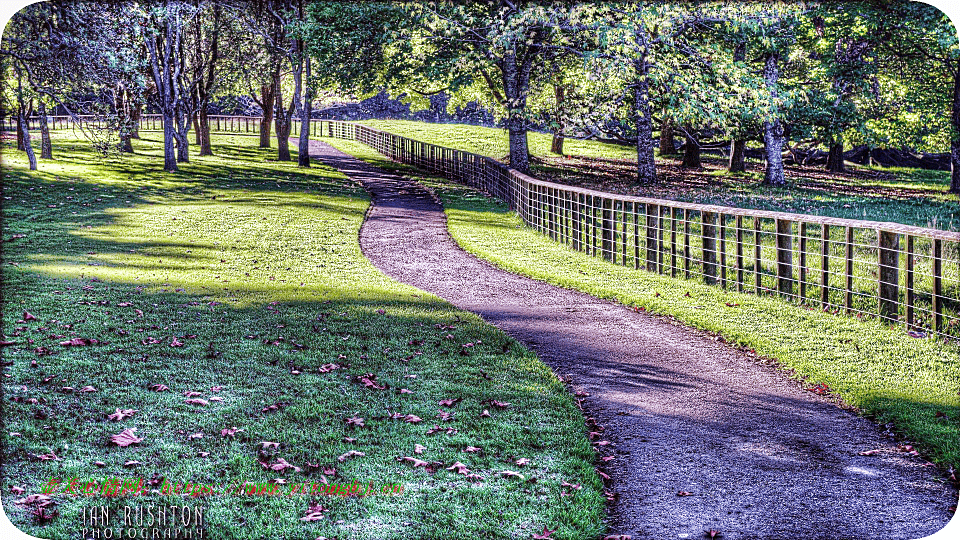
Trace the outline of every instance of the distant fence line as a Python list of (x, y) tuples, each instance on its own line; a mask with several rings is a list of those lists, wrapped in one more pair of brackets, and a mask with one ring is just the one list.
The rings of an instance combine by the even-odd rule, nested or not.
[[(533, 179), (489, 157), (426, 143), (350, 122), (313, 119), (310, 125), (311, 135), (360, 141), (397, 162), (410, 164), (477, 188), (507, 203), (527, 225), (576, 250), (626, 266), (675, 277), (702, 279), (705, 283), (740, 292), (782, 295), (807, 307), (863, 317), (877, 317), (911, 331), (960, 340), (960, 233), (898, 224), (718, 206), (607, 193)], [(260, 117), (210, 115), (211, 131), (237, 133), (259, 133)], [(146, 115), (139, 120), (141, 130), (162, 129), (160, 115)], [(51, 130), (70, 127), (69, 117), (52, 117)]]

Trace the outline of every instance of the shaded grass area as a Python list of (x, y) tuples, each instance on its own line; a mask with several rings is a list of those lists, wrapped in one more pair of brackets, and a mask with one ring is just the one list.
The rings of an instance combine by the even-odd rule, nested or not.
[(620, 266), (574, 251), (522, 225), (517, 216), (502, 203), (476, 191), (433, 177), (424, 176), (412, 168), (390, 162), (368, 147), (355, 142), (331, 140), (331, 144), (379, 166), (404, 171), (435, 190), (444, 202), (450, 233), (462, 248), (508, 271), (580, 291), (655, 314), (671, 316), (684, 324), (719, 335), (723, 340), (747, 349), (752, 356), (771, 359), (810, 389), (824, 383), (832, 395), (883, 425), (889, 422), (894, 432), (917, 445), (926, 457), (946, 469), (960, 464), (960, 348), (934, 340), (916, 339), (876, 321), (839, 317), (786, 303), (776, 298), (737, 293), (706, 285), (694, 280), (677, 279)]
[[(849, 163), (846, 174), (827, 173), (818, 167), (786, 166), (787, 187), (775, 187), (762, 185), (763, 163), (756, 160), (747, 160), (747, 173), (731, 174), (725, 171), (725, 159), (704, 155), (702, 169), (681, 169), (679, 157), (657, 157), (659, 184), (655, 186), (636, 185), (636, 152), (630, 147), (599, 142), (567, 139), (564, 148), (565, 157), (550, 153), (551, 135), (531, 131), (528, 135), (534, 176), (546, 180), (616, 193), (647, 196), (673, 200), (776, 211), (794, 212), (843, 218), (893, 222), (950, 230), (960, 230), (960, 201), (948, 192), (950, 172), (903, 168), (865, 167)], [(452, 124), (436, 124), (408, 121), (369, 120), (361, 123), (426, 142), (460, 149), (502, 160), (509, 153), (506, 131), (502, 129)]]
[[(44, 538), (75, 538), (84, 533), (81, 512), (92, 507), (111, 507), (118, 526), (123, 505), (187, 505), (201, 508), (206, 538), (377, 538), (526, 537), (548, 525), (557, 538), (591, 538), (602, 533), (604, 497), (580, 411), (557, 378), (529, 351), (479, 318), (383, 275), (362, 256), (356, 237), (369, 201), (362, 190), (339, 173), (318, 164), (308, 171), (271, 160), (274, 151), (258, 150), (256, 137), (215, 136), (215, 157), (194, 159), (177, 174), (163, 174), (158, 134), (144, 134), (133, 155), (118, 161), (100, 159), (80, 141), (56, 140), (54, 162), (41, 162), (41, 171), (28, 172), (21, 155), (3, 144), (3, 302), (3, 358), (3, 476), (5, 512), (22, 531)], [(51, 495), (60, 515), (45, 522), (14, 501), (42, 490), (53, 477), (61, 482)], [(312, 486), (354, 484), (377, 489), (400, 486), (401, 493), (363, 497), (319, 495)], [(147, 495), (103, 498), (104, 478), (141, 484)], [(98, 482), (100, 496), (75, 496), (65, 493), (72, 479)], [(199, 496), (164, 495), (164, 486), (191, 483), (213, 491)], [(111, 438), (129, 428), (143, 441), (123, 448), (110, 444)], [(276, 495), (247, 494), (246, 482), (276, 486)], [(118, 409), (136, 409), (118, 422), (107, 417)], [(582, 486), (565, 497), (563, 482)], [(461, 461), (468, 474), (446, 468)], [(306, 481), (307, 494), (290, 492)]]

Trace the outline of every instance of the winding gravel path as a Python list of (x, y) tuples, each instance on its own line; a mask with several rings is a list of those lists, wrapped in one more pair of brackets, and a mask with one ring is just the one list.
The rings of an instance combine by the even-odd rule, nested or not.
[[(433, 195), (417, 183), (366, 164), (320, 141), (311, 141), (311, 154), (362, 183), (374, 200), (360, 234), (361, 247), (368, 258), (387, 275), (444, 298), (460, 308), (477, 313), (535, 351), (556, 373), (571, 376), (576, 390), (591, 394), (584, 401), (585, 410), (605, 427), (604, 437), (614, 444), (603, 451), (616, 457), (606, 467), (619, 498), (611, 509), (610, 532), (640, 538), (702, 538), (709, 529), (720, 531), (724, 539), (876, 539), (917, 538), (937, 532), (951, 519), (947, 508), (957, 500), (957, 492), (940, 480), (940, 474), (921, 459), (896, 451), (896, 443), (873, 424), (801, 388), (781, 373), (758, 364), (734, 348), (715, 342), (702, 333), (605, 301), (502, 271), (460, 249), (447, 233), (445, 214)], [(859, 451), (885, 449), (876, 456), (859, 456)]]

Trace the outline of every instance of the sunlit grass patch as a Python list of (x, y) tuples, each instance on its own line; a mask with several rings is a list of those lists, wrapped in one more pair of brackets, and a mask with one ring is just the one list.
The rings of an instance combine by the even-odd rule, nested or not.
[[(21, 155), (3, 148), (3, 339), (16, 343), (3, 348), (5, 379), (4, 485), (24, 487), (26, 494), (4, 496), (5, 512), (20, 529), (43, 538), (74, 538), (81, 534), (81, 509), (105, 504), (118, 513), (124, 505), (185, 504), (202, 507), (206, 538), (373, 538), (524, 537), (548, 524), (558, 538), (592, 537), (602, 533), (604, 498), (581, 414), (557, 378), (538, 359), (500, 331), (430, 295), (387, 278), (363, 257), (356, 239), (369, 201), (361, 188), (336, 171), (317, 163), (309, 170), (273, 160), (274, 151), (257, 149), (255, 137), (216, 136), (213, 157), (195, 157), (176, 174), (162, 173), (157, 134), (145, 133), (134, 154), (119, 160), (99, 159), (81, 141), (56, 140), (54, 162), (40, 161), (40, 172), (27, 172)], [(281, 495), (173, 497), (156, 493), (138, 498), (75, 497), (53, 493), (60, 516), (41, 524), (13, 500), (40, 491), (50, 479), (152, 478), (159, 492), (164, 481), (212, 485), (221, 491), (250, 481), (262, 485), (282, 480)], [(345, 497), (290, 494), (293, 484), (326, 482), (405, 486), (396, 496)], [(143, 442), (126, 447), (110, 445), (110, 437), (130, 427)], [(511, 403), (488, 418), (479, 416), (492, 399)], [(406, 455), (423, 459), (433, 472), (396, 460)], [(571, 497), (560, 497), (563, 481), (584, 486)], [(500, 470), (517, 470), (537, 482), (501, 477)], [(445, 469), (457, 460), (479, 479)], [(117, 409), (137, 409), (118, 422), (106, 418)], [(323, 506), (318, 521), (302, 521), (317, 504)], [(282, 459), (298, 468), (267, 469)], [(437, 417), (440, 408), (455, 414), (448, 422)], [(462, 398), (452, 407), (438, 405), (440, 400)], [(532, 460), (525, 468), (512, 463), (521, 456)], [(363, 418), (363, 427), (347, 424), (350, 418)]]

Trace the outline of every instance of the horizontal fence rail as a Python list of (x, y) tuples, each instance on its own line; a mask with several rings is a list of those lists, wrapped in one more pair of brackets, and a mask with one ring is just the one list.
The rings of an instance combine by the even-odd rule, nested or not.
[[(804, 307), (865, 318), (877, 318), (903, 327), (914, 336), (960, 340), (960, 233), (898, 224), (718, 206), (614, 194), (537, 180), (488, 157), (419, 141), (349, 122), (313, 119), (309, 131), (315, 136), (355, 140), (398, 162), (410, 164), (478, 189), (507, 203), (528, 226), (576, 250), (618, 264), (678, 278), (695, 279), (732, 291), (781, 296)], [(243, 116), (209, 116), (211, 132), (259, 133), (261, 118)], [(138, 124), (141, 130), (162, 130), (160, 115), (144, 115)], [(48, 117), (49, 129), (70, 129), (71, 117)], [(6, 118), (0, 125), (4, 129), (15, 129), (15, 119)], [(299, 132), (299, 122), (294, 123), (292, 134)]]

